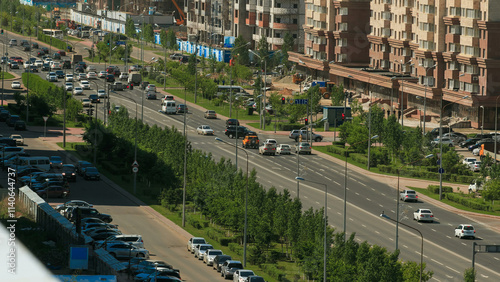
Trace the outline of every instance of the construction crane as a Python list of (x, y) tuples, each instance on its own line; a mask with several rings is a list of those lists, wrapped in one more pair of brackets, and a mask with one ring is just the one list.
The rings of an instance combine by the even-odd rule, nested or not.
[(185, 15), (182, 10), (176, 2), (175, 0), (172, 0), (173, 3), (177, 9), (179, 13), (179, 17), (180, 18), (176, 19), (176, 23), (179, 27), (180, 26), (185, 24)]

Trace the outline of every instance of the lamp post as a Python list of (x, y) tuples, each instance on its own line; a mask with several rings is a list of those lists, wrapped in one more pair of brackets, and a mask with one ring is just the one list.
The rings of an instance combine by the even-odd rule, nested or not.
[[(403, 75), (405, 71), (404, 71), (402, 67), (401, 72), (401, 124), (402, 128), (404, 124), (404, 82)], [(409, 63), (412, 62), (412, 58), (405, 63), (401, 60), (402, 65), (405, 66)], [(411, 66), (415, 65), (413, 64), (409, 65)]]
[(485, 110), (484, 106), (480, 106), (481, 109), (482, 107), (482, 115), (481, 130), (481, 135), (483, 135), (484, 123), (484, 114)]
[[(426, 117), (426, 96), (428, 81), (428, 79), (425, 79), (424, 82), (424, 114), (423, 131), (423, 135), (425, 135)], [(433, 66), (425, 68), (425, 74), (427, 78), (428, 76), (428, 71), (436, 67), (438, 65), (434, 64)], [(420, 66), (423, 66), (421, 63)]]
[(247, 238), (247, 221), (248, 201), (249, 177), (249, 157), (248, 153), (245, 149), (238, 147), (231, 143), (225, 141), (220, 138), (216, 137), (215, 140), (235, 147), (238, 149), (242, 150), (246, 155), (246, 176), (247, 180), (246, 187), (245, 200), (244, 231), (244, 247), (243, 262), (243, 266), (246, 267), (246, 258)]
[[(183, 115), (183, 124), (184, 122), (183, 128), (185, 141), (184, 144), (184, 156), (183, 177), (183, 200), (182, 219), (182, 226), (185, 227), (185, 210), (186, 196), (187, 176), (187, 141), (186, 120), (186, 110), (185, 108)], [(185, 107), (187, 107), (187, 101), (186, 103), (187, 95), (187, 91), (186, 86), (184, 90), (185, 102)]]
[(407, 227), (416, 231), (420, 234), (421, 238), (421, 242), (420, 261), (420, 277), (419, 281), (421, 282), (422, 281), (423, 265), (423, 246), (424, 241), (423, 234), (417, 229), (406, 224), (401, 222), (401, 223), (397, 220), (395, 220), (384, 214), (384, 210), (379, 216), (390, 220), (396, 222), (397, 225), (399, 223)]
[[(280, 49), (272, 54), (269, 54), (265, 56), (262, 57), (252, 50), (249, 49), (248, 51), (259, 57), (262, 66), (262, 61), (264, 60), (264, 89), (263, 98), (263, 103), (261, 104), (262, 120), (261, 125), (261, 129), (262, 127), (265, 131), (266, 122), (265, 120), (266, 102), (266, 98), (267, 78), (267, 60), (265, 60), (264, 59), (270, 56), (278, 53), (282, 51)], [(262, 109), (262, 104), (265, 106), (264, 107), (263, 109)]]
[(232, 71), (233, 73), (232, 67), (234, 64), (233, 59), (234, 59), (233, 55), (235, 51), (239, 49), (250, 45), (250, 42), (245, 43), (247, 44), (238, 47), (231, 50), (230, 65), (230, 99), (229, 118), (232, 118)]
[(442, 163), (442, 156), (443, 152), (442, 139), (443, 132), (442, 127), (442, 122), (444, 109), (448, 106), (460, 100), (469, 98), (469, 96), (464, 96), (447, 105), (443, 107), (443, 95), (441, 95), (441, 107), (440, 116), (439, 141), (440, 145), (439, 166), (439, 183), (440, 181), (439, 188), (439, 200), (442, 200), (442, 175), (444, 171), (443, 172)]
[(500, 96), (497, 96), (495, 106), (496, 104), (495, 119), (495, 135), (494, 154), (494, 158), (495, 164), (497, 161), (497, 144), (498, 140), (495, 138), (497, 138), (497, 134), (498, 116), (498, 100), (500, 97)]
[[(372, 122), (371, 107), (371, 102), (372, 98), (370, 90), (370, 86), (369, 88), (369, 94), (370, 98), (369, 105), (369, 132), (368, 136), (371, 136), (371, 126)], [(371, 142), (372, 138), (369, 138), (368, 141), (368, 152), (367, 161), (367, 170), (370, 170), (370, 158), (371, 146)]]
[(404, 167), (412, 164), (421, 160), (430, 158), (434, 156), (433, 154), (430, 154), (421, 159), (414, 161), (404, 165), (400, 166), (397, 171), (398, 176), (397, 181), (397, 190), (396, 205), (397, 203), (396, 210), (396, 241), (395, 239), (396, 247), (396, 251), (398, 248), (398, 242), (399, 234), (398, 236), (399, 226), (399, 207), (400, 191), (399, 186), (400, 188), (400, 169)]
[(327, 219), (327, 184), (322, 183), (309, 180), (305, 180), (304, 178), (296, 176), (298, 177), (294, 178), (299, 181), (306, 181), (319, 185), (323, 185), (324, 187), (325, 194), (324, 211), (324, 216), (325, 220), (324, 225), (324, 258), (323, 277), (323, 281), (327, 281), (326, 269), (327, 259), (327, 224), (328, 226)]
[[(347, 179), (348, 181), (347, 172), (347, 165), (348, 153), (348, 149), (353, 146), (359, 144), (366, 142), (366, 139), (362, 141), (358, 142), (351, 145), (346, 149), (345, 154), (346, 152), (345, 159), (345, 168), (344, 187), (344, 194), (343, 219), (343, 227), (344, 239), (344, 243), (346, 240), (346, 212), (347, 204), (346, 206), (347, 200)], [(373, 137), (368, 138), (368, 140), (372, 140), (378, 138), (379, 136), (377, 135), (371, 136)]]

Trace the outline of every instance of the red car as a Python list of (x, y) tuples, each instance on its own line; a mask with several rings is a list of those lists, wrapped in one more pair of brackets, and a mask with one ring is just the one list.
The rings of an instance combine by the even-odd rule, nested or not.
[(15, 57), (14, 61), (19, 62), (17, 63), (22, 64), (23, 62), (23, 61), (22, 57)]
[(49, 197), (59, 197), (63, 198), (69, 195), (70, 194), (70, 190), (68, 188), (60, 186), (50, 186), (52, 187), (48, 187), (42, 190), (38, 190), (37, 193), (40, 197), (44, 198)]
[(66, 56), (66, 52), (62, 50), (60, 50), (56, 52), (58, 53), (62, 56)]

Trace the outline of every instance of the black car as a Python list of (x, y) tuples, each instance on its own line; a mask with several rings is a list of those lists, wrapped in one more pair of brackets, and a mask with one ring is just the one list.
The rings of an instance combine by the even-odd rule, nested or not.
[(99, 99), (97, 94), (92, 94), (88, 97), (91, 101), (91, 103), (99, 103), (100, 101), (100, 99)]
[(62, 174), (65, 180), (70, 181), (76, 182), (76, 168), (74, 165), (70, 164), (64, 164), (62, 168)]
[(56, 70), (55, 72), (57, 77), (59, 78), (63, 78), (65, 77), (65, 73), (61, 70)]
[(76, 166), (76, 170), (79, 175), (83, 176), (83, 172), (84, 168), (89, 167), (93, 167), (95, 166), (91, 163), (86, 161), (78, 161), (78, 162)]
[(39, 72), (39, 70), (37, 66), (33, 65), (29, 66), (30, 73), (31, 72)]
[(115, 76), (112, 74), (107, 74), (106, 77), (106, 81), (109, 82), (115, 82)]
[(50, 53), (49, 52), (49, 49), (46, 47), (42, 47), (41, 50), (46, 54)]
[(9, 127), (13, 127), (16, 121), (20, 120), (20, 116), (18, 115), (11, 115), (9, 119), (8, 118), (6, 122)]
[(35, 172), (42, 172), (44, 171), (40, 169), (35, 167), (27, 167), (21, 170), (16, 171), (16, 175), (17, 177), (21, 177), (29, 175)]
[(36, 57), (41, 57), (46, 54), (42, 51), (37, 51), (36, 53)]
[[(440, 128), (434, 128), (427, 134), (430, 134), (433, 138), (433, 139), (440, 135)], [(443, 127), (442, 130), (442, 134), (448, 133), (450, 132), (454, 132), (452, 128), (448, 127)]]
[(140, 83), (140, 88), (141, 90), (145, 90), (146, 88), (149, 84), (149, 82), (145, 81), (144, 81)]
[(56, 60), (60, 60), (61, 58), (61, 54), (59, 53), (54, 53), (52, 57), (52, 58)]
[(217, 272), (219, 272), (221, 271), (221, 267), (224, 262), (232, 259), (231, 256), (227, 255), (218, 255), (214, 258), (213, 267), (213, 268), (217, 270)]
[(34, 49), (38, 49), (39, 47), (38, 43), (34, 42), (36, 43), (32, 43), (32, 48)]
[(62, 68), (65, 69), (71, 69), (72, 65), (70, 60), (63, 60), (62, 64)]
[(21, 120), (17, 120), (14, 124), (14, 130), (23, 131), (27, 129), (25, 121)]
[(83, 177), (87, 180), (95, 180), (99, 181), (100, 179), (100, 175), (97, 169), (98, 168), (92, 167), (88, 167), (84, 169), (83, 173)]
[(226, 126), (234, 126), (238, 125), (239, 126), (240, 124), (238, 120), (236, 119), (228, 119), (226, 122)]
[[(93, 218), (97, 218), (102, 220), (103, 222), (108, 223), (112, 222), (112, 218), (111, 216), (107, 214), (103, 214), (94, 208), (86, 207), (78, 207), (80, 208), (75, 208), (69, 216), (69, 220), (71, 221), (75, 221), (76, 219), (76, 213), (78, 212), (80, 213), (80, 217), (81, 219), (90, 217)], [(107, 237), (103, 238), (106, 239)]]
[(42, 68), (41, 66), (41, 71), (50, 71), (50, 64), (47, 63), (43, 63)]
[(482, 139), (482, 140), (473, 145), (469, 146), (468, 149), (470, 151), (472, 151), (477, 148), (481, 147), (481, 145), (489, 143), (494, 143), (494, 140), (492, 139)]
[(239, 138), (244, 138), (249, 130), (246, 127), (242, 126), (237, 126), (231, 125), (227, 127), (225, 131), (225, 135), (231, 138), (235, 138), (236, 136)]
[(459, 146), (462, 148), (465, 148), (475, 144), (482, 139), (480, 138), (471, 138), (469, 139), (468, 139), (464, 141), (460, 142)]
[(5, 121), (10, 118), (10, 112), (7, 110), (1, 110), (0, 113), (0, 121)]
[(31, 47), (28, 45), (24, 45), (23, 47), (23, 51), (31, 51)]
[(85, 73), (85, 68), (82, 66), (81, 65), (77, 65), (74, 70), (76, 74), (77, 73)]

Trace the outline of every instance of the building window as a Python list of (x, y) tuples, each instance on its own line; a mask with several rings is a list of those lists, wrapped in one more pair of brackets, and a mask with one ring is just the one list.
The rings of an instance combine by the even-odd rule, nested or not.
[(419, 10), (421, 10), (419, 11), (425, 13), (434, 14), (435, 12), (435, 6), (431, 5), (428, 5), (420, 4)]
[(459, 25), (453, 25), (451, 26), (450, 27), (450, 32), (451, 34), (455, 34), (460, 35), (461, 33), (461, 26)]
[(273, 22), (277, 23), (281, 23), (281, 18), (275, 18), (275, 21)]
[(347, 31), (348, 29), (348, 24), (346, 23), (339, 23), (339, 31)]
[(419, 48), (431, 50), (434, 50), (435, 48), (435, 43), (431, 41), (421, 40), (419, 42)]
[(293, 24), (297, 24), (297, 22), (298, 24), (297, 19), (293, 19)]
[(458, 90), (460, 86), (460, 84), (459, 80), (453, 79), (449, 79), (448, 82), (448, 89), (453, 90)]
[(259, 13), (258, 17), (260, 22), (261, 20), (262, 22), (262, 15), (264, 14), (260, 13)]
[(434, 85), (435, 79), (433, 76), (421, 76), (420, 79), (420, 84), (425, 85), (431, 87), (435, 86)]
[(346, 7), (341, 7), (339, 10), (339, 15), (348, 15), (348, 8)]

